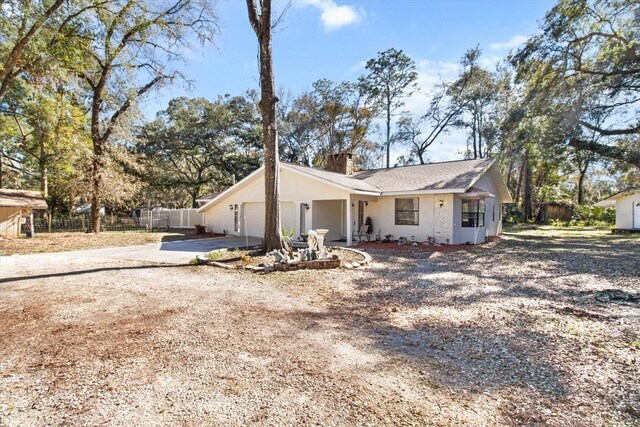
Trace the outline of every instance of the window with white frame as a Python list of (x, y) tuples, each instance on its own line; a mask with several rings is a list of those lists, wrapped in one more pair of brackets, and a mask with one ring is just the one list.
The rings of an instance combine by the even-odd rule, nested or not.
[(395, 198), (395, 225), (419, 225), (419, 198), (415, 197), (416, 198)]
[(462, 200), (462, 227), (485, 227), (485, 204), (484, 200)]
[(238, 203), (233, 206), (234, 210), (234, 230), (235, 232), (239, 232), (240, 230), (239, 211)]

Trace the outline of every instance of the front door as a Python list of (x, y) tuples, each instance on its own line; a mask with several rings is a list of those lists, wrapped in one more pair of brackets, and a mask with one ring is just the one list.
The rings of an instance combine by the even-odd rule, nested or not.
[(633, 202), (633, 219), (634, 223), (633, 228), (640, 229), (640, 202)]

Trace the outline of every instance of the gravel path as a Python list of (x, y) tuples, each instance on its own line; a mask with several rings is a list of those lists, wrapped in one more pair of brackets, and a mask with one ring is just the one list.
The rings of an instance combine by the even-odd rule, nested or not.
[(594, 236), (555, 236), (523, 231), (484, 247), (453, 253), (374, 253), (375, 265), (366, 271), (303, 271), (263, 275), (223, 271), (208, 267), (183, 267), (77, 256), (62, 262), (58, 257), (41, 257), (0, 267), (0, 425), (507, 425), (522, 424), (577, 425), (638, 425), (640, 420), (638, 379), (640, 372), (640, 286), (640, 240)]

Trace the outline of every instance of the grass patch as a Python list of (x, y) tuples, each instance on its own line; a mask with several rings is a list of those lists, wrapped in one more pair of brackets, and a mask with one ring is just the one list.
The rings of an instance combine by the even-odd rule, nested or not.
[(222, 258), (223, 256), (223, 252), (225, 251), (214, 251), (207, 253), (206, 257), (210, 260), (212, 261), (216, 261)]

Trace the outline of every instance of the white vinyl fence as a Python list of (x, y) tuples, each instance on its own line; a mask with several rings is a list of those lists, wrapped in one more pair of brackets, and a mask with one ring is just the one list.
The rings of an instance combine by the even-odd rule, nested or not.
[(197, 224), (203, 224), (205, 214), (197, 213), (197, 209), (191, 208), (193, 209), (183, 209), (141, 210), (140, 215), (140, 225), (152, 230), (159, 229), (177, 229), (192, 228)]

